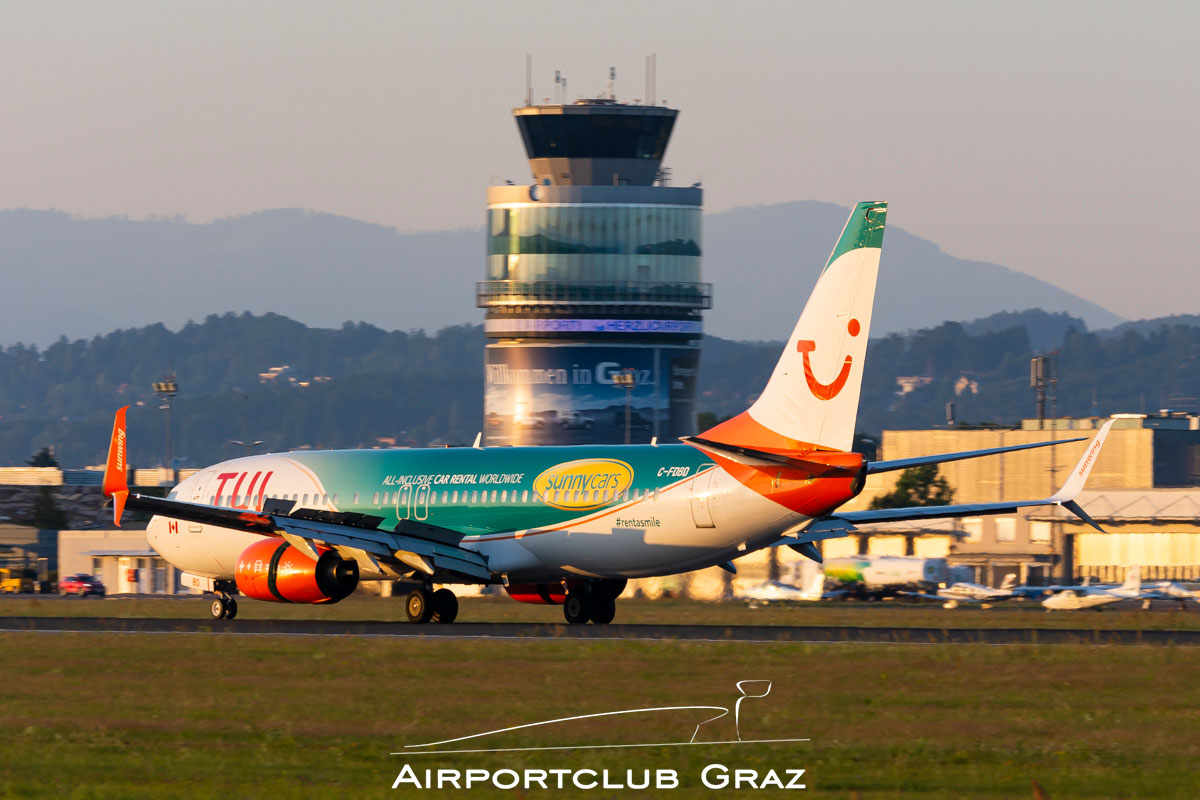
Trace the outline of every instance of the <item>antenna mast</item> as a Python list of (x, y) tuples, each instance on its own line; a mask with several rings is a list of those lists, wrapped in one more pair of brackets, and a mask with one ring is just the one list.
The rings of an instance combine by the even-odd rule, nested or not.
[(526, 59), (526, 85), (525, 106), (533, 106), (532, 73), (532, 58), (531, 54), (527, 54)]
[(608, 83), (608, 90), (607, 94), (609, 100), (615, 101), (615, 86), (616, 72), (615, 67), (610, 67)]

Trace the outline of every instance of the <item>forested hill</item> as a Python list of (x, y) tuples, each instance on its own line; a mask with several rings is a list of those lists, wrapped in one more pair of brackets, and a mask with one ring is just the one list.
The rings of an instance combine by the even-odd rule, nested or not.
[[(44, 350), (16, 345), (0, 352), (0, 465), (21, 464), (43, 445), (54, 444), (65, 466), (96, 464), (103, 459), (115, 407), (130, 404), (131, 460), (137, 466), (161, 461), (163, 415), (149, 385), (169, 372), (177, 373), (180, 391), (174, 406), (174, 454), (200, 465), (239, 453), (227, 440), (265, 440), (265, 448), (351, 447), (387, 444), (470, 443), (482, 422), (482, 326), (450, 326), (436, 333), (387, 331), (365, 324), (347, 324), (337, 329), (310, 328), (278, 315), (227, 314), (187, 325), (177, 333), (157, 325), (71, 342), (62, 340)], [(1010, 423), (1035, 412), (1028, 382), (1029, 359), (1035, 350), (1060, 350), (1059, 412), (1065, 415), (1144, 411), (1167, 407), (1193, 408), (1200, 393), (1200, 327), (1175, 320), (1144, 321), (1115, 334), (1088, 332), (1082, 322), (1067, 315), (1028, 311), (883, 337), (870, 342), (859, 420), (861, 431), (942, 425), (946, 401), (955, 401), (960, 422)], [(743, 410), (764, 384), (779, 353), (780, 343), (736, 342), (708, 336), (704, 341), (697, 410), (723, 416)], [(277, 377), (263, 382), (260, 373), (287, 366)]]

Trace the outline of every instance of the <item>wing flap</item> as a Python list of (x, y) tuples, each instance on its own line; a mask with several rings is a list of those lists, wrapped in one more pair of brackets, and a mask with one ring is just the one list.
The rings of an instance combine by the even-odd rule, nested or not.
[[(129, 496), (126, 507), (162, 516), (267, 535), (279, 536), (310, 557), (314, 557), (316, 544), (320, 543), (336, 549), (347, 548), (369, 558), (391, 560), (432, 575), (415, 564), (431, 566), (435, 573), (442, 570), (477, 581), (490, 582), (492, 576), (484, 556), (459, 545), (464, 536), (459, 532), (419, 522), (403, 521), (391, 532), (367, 526), (373, 519), (382, 522), (381, 517), (341, 512), (323, 512), (299, 516), (280, 513), (281, 505), (268, 506), (274, 513), (226, 508), (133, 494)], [(363, 565), (363, 560), (356, 554), (350, 556)]]

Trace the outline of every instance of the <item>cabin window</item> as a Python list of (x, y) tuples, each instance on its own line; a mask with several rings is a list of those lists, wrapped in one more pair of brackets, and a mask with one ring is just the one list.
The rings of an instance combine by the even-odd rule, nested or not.
[(303, 506), (308, 506), (309, 497), (308, 493), (305, 493), (301, 502)]
[(338, 497), (337, 493), (334, 493), (332, 497), (332, 503), (336, 506), (338, 502)]
[(374, 492), (372, 500), (372, 505), (379, 505), (380, 496), (379, 492)]
[(458, 501), (458, 494), (459, 494), (457, 490), (456, 490), (452, 492), (451, 497), (451, 503), (457, 503)]
[(474, 504), (478, 502), (478, 491), (471, 491), (471, 498), (470, 503)]
[(658, 501), (659, 497), (659, 489), (657, 486), (654, 490), (653, 495), (653, 501)]
[(521, 503), (528, 503), (529, 498), (529, 494), (528, 490), (523, 490), (521, 496)]
[(507, 490), (505, 490), (501, 492), (501, 499), (500, 497), (501, 502), (507, 502), (508, 497), (508, 493)]
[(355, 492), (353, 496), (353, 505), (357, 506), (359, 504), (360, 496), (360, 492)]

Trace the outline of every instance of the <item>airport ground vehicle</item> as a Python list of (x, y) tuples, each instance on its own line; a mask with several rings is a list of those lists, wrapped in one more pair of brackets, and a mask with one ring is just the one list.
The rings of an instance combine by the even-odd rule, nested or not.
[(101, 580), (91, 575), (80, 573), (61, 579), (58, 584), (59, 594), (83, 596), (92, 595), (105, 596), (106, 588)]
[(594, 419), (576, 410), (572, 410), (566, 412), (559, 416), (559, 423), (562, 428), (567, 429), (581, 429), (590, 430), (594, 425)]
[(1112, 423), (1103, 426), (1058, 494), (1042, 499), (936, 507), (838, 511), (862, 490), (868, 474), (1057, 444), (1047, 442), (887, 461), (871, 461), (851, 450), (887, 210), (886, 203), (859, 203), (853, 210), (765, 388), (747, 411), (679, 444), (331, 451), (254, 455), (216, 464), (181, 482), (165, 499), (131, 494), (126, 483), (126, 408), (117, 411), (103, 484), (118, 523), (125, 506), (152, 513), (146, 539), (160, 555), (185, 573), (185, 584), (218, 593), (211, 612), (226, 619), (236, 613), (234, 591), (259, 600), (331, 604), (349, 595), (361, 580), (408, 579), (424, 584), (407, 595), (406, 612), (412, 622), (452, 621), (458, 613), (455, 595), (445, 584), (496, 583), (521, 602), (562, 605), (568, 623), (610, 622), (626, 579), (674, 574), (717, 565), (731, 571), (737, 557), (765, 547), (786, 545), (818, 561), (817, 541), (855, 533), (855, 523), (1007, 513), (1025, 505), (1060, 505), (1087, 519), (1075, 502)]
[(907, 592), (931, 591), (945, 585), (949, 579), (949, 569), (946, 559), (882, 555), (858, 555), (826, 559), (824, 570), (827, 584), (832, 588), (844, 590), (848, 596), (864, 599), (879, 599), (895, 596)]
[(35, 593), (38, 589), (37, 574), (35, 570), (28, 568), (0, 568), (0, 593), (10, 594), (23, 593)]

